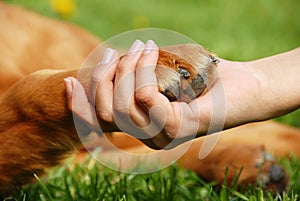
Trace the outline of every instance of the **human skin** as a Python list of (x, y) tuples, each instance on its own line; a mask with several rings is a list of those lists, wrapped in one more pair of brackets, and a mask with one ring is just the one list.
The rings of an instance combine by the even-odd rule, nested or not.
[[(158, 57), (158, 47), (153, 41), (149, 41), (145, 44), (137, 40), (130, 49), (128, 54), (120, 59), (116, 50), (108, 49), (96, 69), (94, 76), (96, 81), (95, 86), (102, 84), (97, 89), (95, 99), (98, 110), (97, 117), (93, 114), (92, 109), (82, 114), (87, 108), (92, 107), (88, 101), (83, 89), (78, 81), (71, 77), (65, 79), (69, 108), (93, 129), (99, 121), (102, 131), (124, 131), (141, 140), (150, 147), (158, 149), (164, 148), (168, 149), (194, 138), (247, 123), (266, 120), (291, 112), (300, 107), (300, 88), (297, 83), (300, 72), (300, 48), (295, 49), (278, 55), (247, 62), (237, 62), (221, 59), (217, 69), (218, 78), (208, 93), (189, 103), (181, 102), (171, 102), (162, 94), (158, 90), (154, 71)], [(128, 76), (127, 72), (135, 71), (132, 76)], [(143, 70), (143, 66), (147, 66), (147, 71)], [(109, 72), (101, 76), (104, 71)], [(125, 75), (127, 79), (122, 79)]]

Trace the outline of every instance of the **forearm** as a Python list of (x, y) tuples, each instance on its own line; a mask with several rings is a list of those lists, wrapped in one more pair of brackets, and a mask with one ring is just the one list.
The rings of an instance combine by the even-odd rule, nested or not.
[[(286, 114), (300, 107), (300, 88), (298, 84), (298, 79), (300, 72), (300, 48), (288, 52), (265, 58), (248, 62), (235, 62), (222, 60), (218, 66), (218, 71), (219, 79), (210, 90), (208, 95), (200, 96), (191, 107), (195, 111), (200, 111), (199, 126), (198, 135), (200, 136), (206, 133), (211, 125), (218, 125), (215, 130), (226, 129), (241, 125), (247, 123), (266, 120)], [(193, 112), (197, 115), (199, 112)]]
[(269, 57), (251, 62), (249, 63), (261, 73), (260, 86), (261, 86), (262, 96), (261, 98), (264, 105), (262, 112), (264, 112), (266, 119), (275, 117), (286, 114), (300, 107), (300, 88), (299, 84), (300, 66), (300, 48), (298, 48), (288, 52)]

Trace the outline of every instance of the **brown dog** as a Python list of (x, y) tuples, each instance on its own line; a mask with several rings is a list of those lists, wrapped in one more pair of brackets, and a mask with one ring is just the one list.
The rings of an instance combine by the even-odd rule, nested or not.
[[(74, 127), (72, 113), (67, 109), (65, 89), (63, 79), (69, 76), (76, 76), (79, 70), (68, 70), (78, 68), (89, 53), (100, 43), (98, 39), (87, 32), (70, 24), (49, 19), (17, 7), (0, 3), (0, 38), (1, 42), (0, 51), (0, 139), (1, 143), (0, 156), (0, 192), (6, 193), (16, 188), (34, 181), (33, 174), (42, 175), (47, 168), (58, 165), (67, 157), (78, 149), (82, 149), (82, 145)], [(213, 151), (205, 158), (200, 160), (198, 156), (202, 144), (205, 138), (200, 138), (194, 141), (192, 145), (179, 160), (179, 164), (186, 168), (192, 169), (200, 176), (209, 181), (215, 181), (222, 183), (224, 176), (224, 170), (228, 167), (227, 181), (232, 181), (236, 172), (243, 167), (243, 171), (239, 180), (240, 184), (254, 183), (258, 180), (265, 186), (280, 192), (286, 188), (287, 176), (280, 166), (266, 154), (266, 150), (278, 156), (287, 155), (290, 151), (300, 156), (300, 149), (297, 144), (300, 140), (300, 131), (274, 122), (264, 122), (244, 126), (226, 131)], [(134, 139), (118, 132), (111, 140), (116, 146), (133, 153), (149, 153), (153, 151)], [(166, 62), (167, 58), (176, 57), (180, 52), (173, 53), (171, 48), (171, 53), (162, 51), (159, 60), (162, 64), (178, 71), (178, 67)], [(80, 80), (89, 95), (89, 76), (92, 71), (87, 70), (86, 77)], [(125, 157), (107, 148), (103, 153), (102, 157)], [(185, 66), (190, 73), (195, 70), (193, 65)], [(169, 152), (175, 154), (180, 150), (180, 146)], [(161, 91), (168, 95), (165, 89), (168, 89), (169, 85), (165, 88), (161, 87)], [(189, 48), (196, 48), (184, 46), (188, 48), (183, 53), (188, 54)], [(166, 159), (165, 155), (161, 154), (161, 160)], [(207, 52), (198, 52), (208, 56)], [(215, 65), (212, 59), (211, 67)], [(53, 69), (39, 71), (41, 69)], [(182, 63), (189, 61), (178, 61)]]

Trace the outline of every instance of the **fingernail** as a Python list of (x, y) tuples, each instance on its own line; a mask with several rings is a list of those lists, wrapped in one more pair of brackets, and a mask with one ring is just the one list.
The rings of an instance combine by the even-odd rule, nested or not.
[(110, 63), (113, 57), (114, 51), (113, 49), (109, 48), (108, 48), (105, 50), (100, 62), (98, 63), (102, 64), (106, 64)]
[(145, 47), (144, 54), (147, 54), (151, 52), (151, 51), (155, 49), (156, 45), (153, 40), (148, 40)]
[(72, 81), (70, 79), (66, 78), (64, 79), (66, 90), (67, 96), (70, 97), (72, 96), (73, 87), (72, 86)]
[(132, 54), (138, 52), (136, 51), (141, 51), (143, 50), (145, 45), (144, 44), (142, 41), (138, 40), (136, 40), (132, 45), (129, 50), (128, 53), (128, 54)]

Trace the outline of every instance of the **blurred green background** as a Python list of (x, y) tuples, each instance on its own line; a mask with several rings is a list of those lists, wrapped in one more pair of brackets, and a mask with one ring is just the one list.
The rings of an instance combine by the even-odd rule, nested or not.
[[(185, 35), (212, 51), (221, 57), (232, 60), (246, 61), (268, 56), (293, 49), (300, 46), (300, 0), (188, 0), (148, 0), (150, 1), (142, 0), (7, 0), (8, 2), (21, 5), (34, 10), (44, 15), (69, 21), (89, 30), (103, 40), (105, 40), (120, 33), (134, 29), (147, 27), (169, 29)], [(300, 110), (277, 119), (280, 121), (300, 127)], [(294, 84), (299, 86), (299, 82)]]

